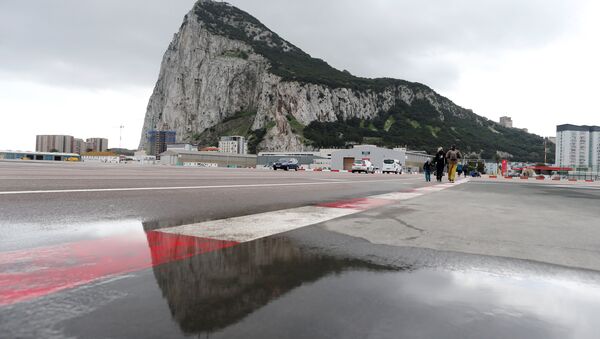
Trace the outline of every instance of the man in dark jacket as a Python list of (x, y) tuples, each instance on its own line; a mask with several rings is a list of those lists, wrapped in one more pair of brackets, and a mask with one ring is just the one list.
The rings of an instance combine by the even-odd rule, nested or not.
[(446, 165), (446, 156), (445, 158), (446, 153), (444, 151), (442, 147), (439, 147), (434, 160), (436, 168), (436, 178), (438, 182), (442, 182), (442, 178), (444, 174), (444, 170)]

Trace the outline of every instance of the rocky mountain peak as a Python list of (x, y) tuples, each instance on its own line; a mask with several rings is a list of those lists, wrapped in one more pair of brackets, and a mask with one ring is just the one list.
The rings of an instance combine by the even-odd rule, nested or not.
[(254, 17), (243, 11), (225, 2), (217, 2), (210, 0), (202, 0), (197, 2), (192, 11), (196, 16), (198, 20), (202, 22), (205, 28), (214, 34), (225, 36), (231, 39), (238, 40), (254, 44), (260, 44), (266, 47), (284, 52), (291, 52), (289, 51), (301, 52), (299, 49), (283, 39), (269, 29)]
[(368, 143), (391, 147), (402, 146), (431, 151), (455, 143), (463, 150), (490, 158), (498, 151), (510, 153), (517, 159), (536, 160), (543, 158), (543, 138), (514, 129), (508, 129), (455, 104), (423, 84), (388, 78), (372, 79), (357, 77), (348, 72), (335, 69), (321, 59), (314, 58), (273, 32), (251, 15), (227, 3), (204, 0), (199, 0), (185, 17), (179, 31), (174, 37), (163, 57), (159, 77), (148, 105), (140, 145), (146, 146), (146, 133), (164, 122), (177, 132), (177, 142), (190, 142), (215, 146), (219, 137), (225, 135), (243, 135), (248, 137), (251, 151), (297, 151), (325, 147), (344, 147), (351, 144)]

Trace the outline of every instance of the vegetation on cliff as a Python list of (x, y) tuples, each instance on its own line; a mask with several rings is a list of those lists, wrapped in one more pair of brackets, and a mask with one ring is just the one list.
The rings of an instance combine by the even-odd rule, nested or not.
[[(387, 112), (382, 112), (373, 120), (363, 120), (355, 118), (344, 121), (330, 122), (322, 122), (314, 121), (304, 128), (303, 135), (312, 142), (313, 146), (318, 148), (345, 147), (352, 143), (366, 143), (389, 147), (408, 146), (412, 149), (425, 150), (433, 154), (439, 146), (447, 148), (453, 143), (466, 153), (478, 153), (482, 158), (493, 159), (497, 149), (513, 154), (513, 160), (522, 161), (544, 161), (544, 139), (536, 135), (526, 133), (517, 129), (503, 127), (490, 121), (484, 121), (479, 124), (476, 119), (457, 118), (451, 114), (444, 114), (447, 118), (442, 122), (437, 111), (427, 100), (417, 100), (410, 105), (398, 100), (395, 106)], [(549, 149), (548, 158), (553, 159), (554, 151)]]
[[(317, 84), (332, 88), (346, 88), (360, 92), (371, 91), (396, 90), (400, 86), (407, 87), (415, 93), (432, 93), (435, 98), (445, 103), (437, 109), (427, 100), (413, 100), (410, 105), (399, 99), (390, 110), (379, 112), (375, 118), (368, 120), (354, 118), (332, 122), (313, 121), (306, 127), (288, 114), (288, 122), (294, 134), (299, 135), (305, 143), (317, 148), (326, 147), (344, 147), (358, 143), (367, 143), (390, 147), (407, 146), (412, 149), (425, 150), (432, 153), (440, 146), (447, 147), (451, 144), (456, 144), (464, 151), (478, 154), (485, 158), (492, 159), (498, 151), (511, 154), (514, 160), (531, 161), (542, 161), (544, 157), (544, 138), (517, 129), (507, 128), (457, 106), (434, 92), (427, 86), (402, 80), (386, 78), (370, 79), (357, 77), (346, 71), (337, 70), (322, 60), (309, 55), (271, 31), (253, 16), (227, 3), (208, 1), (199, 1), (193, 11), (205, 29), (214, 34), (244, 42), (270, 62), (270, 72), (287, 81)], [(250, 137), (249, 147), (252, 152), (259, 151), (259, 145), (270, 125), (256, 131), (251, 131), (252, 115), (239, 116), (239, 114), (193, 138), (198, 141), (213, 142), (220, 135), (231, 133)], [(225, 56), (247, 59), (248, 55), (242, 51), (227, 51)], [(553, 159), (553, 149), (547, 155)], [(447, 107), (452, 107), (452, 113)]]

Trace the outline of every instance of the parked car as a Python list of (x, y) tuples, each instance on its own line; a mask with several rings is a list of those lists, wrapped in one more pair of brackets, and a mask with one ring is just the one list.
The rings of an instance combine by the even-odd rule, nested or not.
[(369, 173), (375, 173), (375, 169), (372, 163), (368, 160), (357, 160), (353, 163), (352, 168), (352, 173), (360, 172)]
[(393, 159), (385, 159), (383, 162), (382, 172), (385, 173), (389, 173), (402, 174), (402, 165), (401, 165), (399, 160)]
[(299, 168), (298, 160), (294, 158), (282, 158), (273, 164), (273, 168), (274, 170), (283, 169), (284, 171), (293, 170), (297, 171)]

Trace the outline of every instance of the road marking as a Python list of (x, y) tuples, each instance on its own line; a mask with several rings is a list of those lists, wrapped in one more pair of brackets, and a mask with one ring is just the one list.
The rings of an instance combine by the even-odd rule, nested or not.
[(139, 191), (175, 190), (217, 189), (238, 188), (273, 187), (307, 186), (316, 185), (354, 184), (385, 182), (395, 182), (402, 185), (411, 184), (414, 182), (402, 182), (402, 180), (345, 180), (347, 181), (323, 182), (284, 183), (274, 184), (249, 184), (227, 185), (184, 186), (160, 187), (142, 187), (120, 188), (90, 189), (75, 189), (53, 190), (16, 191), (6, 191), (0, 192), (0, 195), (38, 194), (59, 193), (79, 193), (102, 192), (116, 192)]
[(130, 234), (76, 242), (18, 251), (0, 253), (0, 306), (17, 303), (86, 284), (106, 277), (138, 271), (158, 265), (233, 246), (238, 243), (151, 231), (145, 234)]
[(468, 179), (464, 179), (454, 184), (441, 184), (416, 189), (409, 192), (397, 192), (361, 198), (345, 200), (319, 204), (315, 206), (308, 206), (218, 220), (208, 221), (200, 223), (158, 229), (157, 232), (162, 232), (222, 240), (241, 242), (246, 242), (308, 226), (320, 223), (374, 208), (392, 204), (397, 201), (405, 200), (433, 192), (449, 188), (468, 181)]
[(331, 208), (315, 206), (307, 206), (303, 207), (256, 214), (245, 216), (210, 221), (194, 224), (165, 228), (156, 231), (174, 234), (239, 242), (246, 242), (281, 233), (348, 215), (360, 212), (360, 209), (342, 208)]
[(391, 200), (398, 201), (406, 200), (421, 196), (423, 195), (423, 193), (413, 192), (398, 192), (396, 193), (390, 193), (379, 195), (373, 196), (374, 198), (385, 199)]
[(505, 182), (483, 181), (470, 181), (475, 184), (486, 185), (519, 185), (523, 187), (528, 186), (542, 187), (555, 188), (582, 189), (589, 190), (600, 190), (600, 186), (596, 185), (592, 186), (584, 184), (569, 184), (549, 182)]
[(324, 203), (316, 205), (322, 207), (326, 207), (338, 209), (350, 209), (360, 211), (368, 210), (374, 208), (387, 205), (393, 203), (393, 200), (389, 199), (384, 199), (372, 196), (367, 198), (360, 198), (344, 200), (334, 202), (330, 203)]
[(316, 224), (356, 213), (455, 186), (455, 184), (433, 186), (420, 188), (407, 192), (397, 192), (356, 199), (352, 199), (328, 203), (211, 221), (187, 225), (164, 228), (144, 233), (128, 234), (10, 252), (0, 252), (0, 306), (22, 302), (93, 282), (97, 280), (141, 270), (151, 267), (234, 246), (238, 244)]

